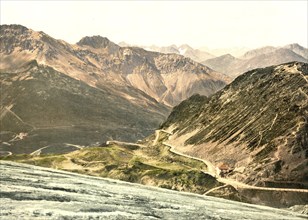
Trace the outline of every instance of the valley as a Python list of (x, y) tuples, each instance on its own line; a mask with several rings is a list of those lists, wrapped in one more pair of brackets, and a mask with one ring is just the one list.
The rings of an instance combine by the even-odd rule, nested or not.
[[(202, 159), (182, 153), (177, 151), (175, 146), (168, 144), (169, 136), (173, 134), (166, 130), (155, 130), (155, 136), (150, 137), (146, 142), (137, 144), (117, 141), (107, 141), (106, 145), (100, 148), (90, 148), (63, 155), (46, 155), (39, 156), (39, 154), (8, 156), (0, 158), (6, 160), (13, 160), (19, 162), (48, 167), (95, 176), (107, 177), (117, 179), (181, 191), (191, 192), (255, 204), (260, 204), (275, 207), (288, 207), (302, 204), (307, 202), (308, 189), (298, 188), (266, 187), (251, 185), (226, 177), (220, 175), (221, 170), (208, 160)], [(289, 201), (286, 203), (279, 202), (279, 192), (289, 197)], [(130, 159), (125, 158), (125, 154), (130, 154)], [(194, 177), (189, 174), (194, 170)], [(177, 179), (171, 179), (174, 174)], [(272, 200), (278, 200), (278, 202), (273, 203)], [(201, 177), (196, 180), (196, 175)], [(250, 195), (255, 194), (253, 199)], [(151, 172), (155, 170), (155, 175)], [(152, 151), (156, 151), (155, 155)], [(201, 173), (206, 174), (200, 176)]]
[(169, 151), (169, 147), (163, 145), (161, 141), (167, 138), (163, 135), (158, 137), (157, 143), (154, 146), (152, 141), (137, 144), (115, 141), (108, 141), (105, 145), (98, 147), (83, 148), (79, 150), (70, 153), (57, 155), (47, 154), (38, 155), (34, 152), (31, 154), (2, 156), (1, 160), (11, 160), (19, 162), (48, 167), (95, 176), (105, 177), (143, 184), (157, 186), (182, 191), (194, 192), (201, 194), (214, 187), (219, 186), (219, 183), (208, 173), (202, 171), (209, 169), (203, 162), (181, 156)]
[(95, 88), (81, 81), (72, 78), (47, 66), (39, 65), (36, 61), (32, 61), (24, 66), (11, 72), (1, 71), (0, 80), (1, 78), (1, 130), (0, 134), (1, 140), (0, 151), (9, 151), (14, 154), (28, 153), (28, 154), (40, 149), (47, 153), (63, 153), (76, 150), (76, 146), (97, 146), (105, 142), (109, 139), (115, 138), (120, 140), (135, 141), (143, 138), (151, 133), (165, 118), (169, 111), (169, 108), (144, 95), (145, 104), (147, 108), (141, 105), (134, 103), (118, 95), (105, 87)]
[(173, 106), (195, 93), (210, 95), (224, 87), (230, 81), (228, 77), (179, 54), (165, 54), (147, 51), (137, 47), (121, 47), (104, 37), (98, 36), (84, 37), (75, 44), (70, 44), (62, 40), (55, 39), (43, 32), (38, 32), (19, 25), (1, 25), (0, 30), (0, 74), (1, 97), (0, 120), (1, 125), (0, 136), (0, 155), (13, 154), (31, 153), (39, 149), (41, 153), (66, 153), (77, 149), (73, 145), (84, 146), (98, 146), (108, 140), (136, 141), (150, 135), (167, 117)]

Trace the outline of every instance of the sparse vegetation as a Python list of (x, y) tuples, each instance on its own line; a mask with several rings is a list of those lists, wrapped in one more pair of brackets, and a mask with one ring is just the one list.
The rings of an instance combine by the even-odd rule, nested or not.
[(103, 177), (107, 177), (132, 182), (140, 183), (148, 185), (152, 185), (170, 189), (200, 193), (204, 193), (211, 188), (220, 185), (214, 178), (202, 172), (202, 170), (206, 170), (205, 164), (199, 161), (194, 160), (176, 155), (170, 152), (167, 147), (161, 144), (168, 136), (162, 135), (159, 140), (157, 145), (143, 148), (133, 148), (125, 146), (120, 146), (115, 144), (102, 147), (85, 148), (77, 151), (62, 155), (54, 155), (52, 154), (39, 156), (21, 155), (13, 155), (4, 157), (0, 157), (0, 159), (9, 160), (41, 166), (50, 167), (78, 173), (93, 175)]
[[(223, 161), (231, 167), (244, 166), (246, 170), (241, 174), (234, 172), (229, 174), (251, 184), (261, 185), (269, 179), (282, 182), (298, 183), (307, 185), (307, 169), (303, 169), (299, 172), (295, 169), (302, 164), (306, 164), (308, 143), (308, 107), (307, 103), (308, 86), (307, 82), (308, 72), (308, 63), (293, 62), (284, 64), (251, 70), (239, 76), (222, 90), (207, 98), (195, 95), (175, 107), (166, 122), (162, 126), (163, 130), (174, 124), (176, 128), (174, 137), (188, 135), (181, 145), (186, 145), (190, 154), (205, 158), (216, 163)], [(280, 167), (270, 166), (278, 160), (282, 161)], [(262, 168), (257, 167), (262, 163)], [(248, 156), (252, 160), (247, 160)]]

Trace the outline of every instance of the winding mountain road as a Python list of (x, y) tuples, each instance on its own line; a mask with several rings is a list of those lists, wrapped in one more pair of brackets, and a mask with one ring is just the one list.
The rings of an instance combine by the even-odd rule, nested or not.
[(111, 140), (113, 141), (108, 141), (107, 140), (106, 145), (116, 144), (121, 145), (132, 146), (136, 146), (142, 148), (146, 147), (145, 145), (134, 143), (126, 142)]
[[(170, 147), (170, 152), (172, 152), (178, 155), (185, 157), (203, 162), (206, 165), (208, 169), (207, 171), (202, 171), (202, 172), (210, 175), (216, 178), (217, 181), (224, 184), (229, 185), (230, 185), (236, 188), (247, 189), (263, 190), (270, 191), (294, 192), (297, 192), (308, 193), (308, 189), (285, 188), (262, 187), (254, 186), (250, 185), (230, 179), (220, 177), (218, 174), (218, 168), (215, 167), (210, 161), (198, 158), (176, 151), (174, 146), (168, 143), (164, 142), (162, 144), (166, 146)], [(155, 140), (158, 141), (160, 132), (162, 132), (168, 133), (163, 130), (156, 130), (155, 134), (156, 134)], [(169, 132), (168, 132), (169, 135), (171, 133)]]
[[(176, 147), (166, 142), (162, 142), (162, 144), (170, 148), (169, 150), (173, 153), (184, 157), (200, 161), (204, 163), (207, 167), (206, 171), (202, 170), (203, 173), (210, 175), (215, 178), (219, 182), (225, 184), (223, 187), (230, 185), (237, 189), (250, 189), (259, 190), (272, 191), (291, 192), (295, 192), (308, 193), (308, 189), (285, 188), (284, 188), (262, 187), (250, 185), (234, 180), (220, 177), (219, 174), (219, 169), (209, 161), (204, 159), (202, 159), (182, 153), (175, 150)], [(107, 145), (114, 144), (124, 145), (131, 146), (137, 146), (142, 148), (147, 147), (147, 146), (139, 144), (126, 142), (116, 141), (107, 141), (106, 143)], [(168, 131), (164, 130), (156, 130), (155, 133), (155, 138), (152, 145), (153, 146), (157, 144), (159, 139), (160, 132), (163, 132), (168, 134), (171, 135), (172, 133)], [(222, 187), (217, 187), (211, 190), (212, 191)]]
[[(40, 148), (29, 154), (35, 156), (39, 156), (41, 154), (42, 150), (50, 147), (55, 147), (52, 145), (47, 145), (47, 146)], [(63, 143), (65, 147), (74, 147), (78, 149), (79, 150), (84, 148), (84, 146), (77, 145), (68, 143)]]
[(5, 156), (9, 156), (13, 154), (12, 152), (8, 151), (0, 151), (0, 155)]

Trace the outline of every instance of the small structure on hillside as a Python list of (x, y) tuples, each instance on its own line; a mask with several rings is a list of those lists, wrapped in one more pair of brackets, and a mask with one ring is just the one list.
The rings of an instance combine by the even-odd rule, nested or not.
[(233, 169), (227, 164), (223, 162), (221, 162), (217, 164), (218, 172), (221, 177), (224, 177), (228, 175)]

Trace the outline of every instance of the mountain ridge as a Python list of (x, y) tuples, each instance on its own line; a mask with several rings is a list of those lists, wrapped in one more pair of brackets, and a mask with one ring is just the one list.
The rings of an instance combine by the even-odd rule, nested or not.
[[(182, 44), (178, 46), (174, 44), (173, 45), (167, 46), (158, 46), (154, 45), (148, 46), (138, 46), (148, 51), (161, 52), (159, 53), (170, 54), (177, 54), (182, 55), (191, 59), (199, 63), (207, 59), (214, 58), (215, 56), (203, 50), (197, 49), (192, 48), (190, 45), (186, 44)], [(125, 47), (132, 47), (134, 46), (124, 42), (120, 42), (119, 45)]]
[[(308, 132), (307, 122), (308, 112), (307, 100), (308, 88), (308, 63), (292, 62), (285, 64), (252, 70), (238, 77), (230, 84), (220, 91), (209, 98), (198, 96), (193, 96), (176, 107), (162, 126), (166, 130), (173, 130), (175, 134), (171, 136), (169, 142), (181, 151), (194, 156), (208, 159), (220, 167), (222, 163), (231, 170), (229, 176), (247, 183), (261, 185), (292, 186), (298, 185), (304, 188), (308, 187), (307, 177), (308, 171), (304, 166), (307, 162)], [(289, 100), (293, 101), (287, 104)]]
[[(107, 39), (99, 36), (85, 37), (76, 44), (71, 45), (61, 40), (56, 40), (42, 32), (37, 32), (19, 25), (1, 25), (1, 55), (3, 58), (0, 64), (1, 69), (8, 68), (14, 66), (19, 66), (28, 61), (36, 59), (40, 63), (48, 65), (59, 71), (79, 80), (81, 80), (94, 87), (102, 83), (110, 84), (111, 88), (118, 92), (113, 87), (122, 87), (123, 91), (129, 87), (133, 87), (144, 92), (158, 101), (170, 106), (174, 105), (196, 92), (192, 89), (197, 82), (200, 94), (209, 95), (220, 89), (230, 81), (228, 77), (190, 60), (180, 55), (172, 54), (168, 55), (155, 52), (150, 52), (134, 47), (120, 47)], [(181, 84), (171, 83), (169, 77), (164, 75), (168, 71), (176, 78), (183, 76), (188, 75), (194, 78), (188, 87), (181, 88)], [(166, 66), (162, 65), (163, 58), (168, 58), (169, 63), (164, 62)], [(194, 70), (200, 71), (199, 77), (194, 76)], [(125, 97), (125, 93), (118, 94)], [(178, 65), (173, 65), (178, 61)], [(175, 67), (170, 69), (172, 65)]]
[(308, 62), (308, 49), (301, 46), (297, 44), (291, 44), (281, 47), (274, 47), (270, 46), (259, 48), (252, 50), (248, 51), (240, 57), (232, 57), (225, 55), (203, 61), (202, 63), (210, 67), (211, 68), (226, 74), (233, 78), (235, 78), (239, 75), (247, 71), (257, 68), (262, 68), (268, 66), (281, 64), (294, 61), (303, 62)]

